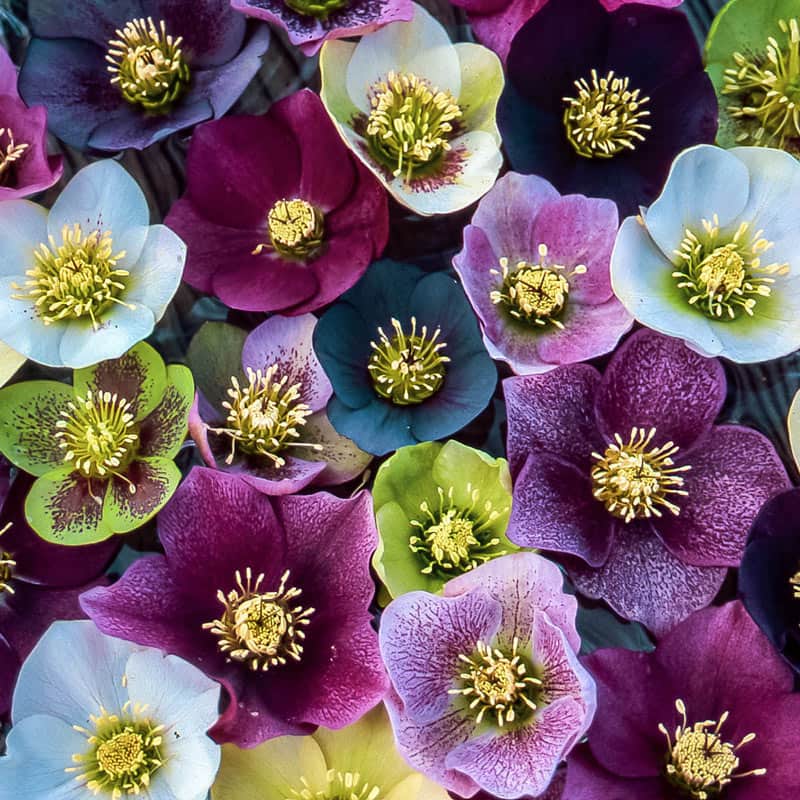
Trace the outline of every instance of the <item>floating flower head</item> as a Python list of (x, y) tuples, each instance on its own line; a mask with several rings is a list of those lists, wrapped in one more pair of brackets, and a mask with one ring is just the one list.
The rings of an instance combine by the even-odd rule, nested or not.
[(482, 345), (476, 321), (459, 285), (444, 272), (426, 273), (413, 266), (385, 260), (372, 265), (363, 279), (321, 318), (314, 332), (314, 349), (335, 392), (328, 405), (328, 416), (335, 429), (366, 451), (380, 456), (404, 445), (446, 437), (465, 426), (487, 406), (496, 385), (496, 369)]
[(228, 0), (121, 0), (111, 3), (100, 0), (73, 0), (67, 7), (59, 0), (31, 0), (27, 10), (33, 35), (20, 76), (20, 91), (26, 102), (46, 106), (50, 128), (60, 139), (74, 147), (113, 151), (129, 148), (142, 149), (172, 133), (226, 113), (257, 72), (269, 42), (269, 29), (262, 25), (248, 32), (245, 18), (232, 9)]
[(580, 195), (561, 196), (545, 179), (510, 172), (501, 178), (479, 204), (471, 222), (464, 231), (464, 249), (452, 259), (468, 297), (482, 324), (484, 342), (491, 356), (507, 361), (516, 373), (544, 372), (560, 364), (585, 360), (611, 351), (632, 323), (632, 318), (612, 293), (609, 272), (610, 257), (618, 225), (617, 207), (609, 200), (587, 198)]
[(49, 211), (24, 199), (0, 203), (0, 339), (22, 355), (48, 366), (86, 367), (104, 359), (117, 358), (137, 342), (149, 336), (158, 320), (162, 317), (179, 284), (185, 260), (186, 246), (173, 232), (162, 225), (149, 226), (148, 204), (136, 181), (118, 163), (106, 159), (83, 168), (68, 184)]
[(80, 600), (85, 610), (103, 632), (170, 651), (194, 663), (225, 686), (231, 698), (213, 735), (219, 740), (249, 748), (276, 736), (311, 733), (319, 725), (335, 729), (351, 724), (379, 702), (388, 687), (368, 609), (374, 592), (368, 563), (377, 541), (370, 496), (365, 492), (344, 500), (325, 494), (268, 498), (237, 476), (205, 468), (194, 468), (159, 518), (159, 535), (166, 554), (137, 559), (114, 586), (85, 593)]
[(0, 390), (0, 402), (5, 410), (0, 423), (0, 451), (14, 464), (37, 478), (28, 494), (24, 510), (29, 523), (42, 538), (58, 544), (79, 545), (102, 541), (113, 535), (133, 531), (158, 512), (173, 493), (181, 477), (173, 460), (186, 436), (188, 415), (194, 392), (192, 376), (186, 367), (178, 365), (165, 366), (157, 352), (143, 342), (119, 359), (104, 361), (92, 367), (75, 371), (72, 386), (47, 380), (21, 382)]
[(0, 799), (48, 800), (55, 797), (65, 800), (82, 800), (93, 795), (114, 798), (141, 796), (156, 800), (194, 800), (205, 798), (219, 766), (221, 749), (205, 733), (218, 719), (219, 685), (179, 658), (102, 635), (90, 621), (56, 622), (46, 633), (22, 667), (13, 700), (13, 726), (7, 740), (7, 755), (0, 760)]
[(312, 483), (318, 485), (343, 483), (355, 477), (365, 469), (372, 457), (335, 431), (328, 420), (325, 407), (333, 391), (312, 348), (312, 335), (317, 321), (310, 313), (295, 317), (272, 316), (247, 335), (241, 329), (222, 323), (207, 322), (195, 337), (189, 349), (188, 359), (198, 385), (198, 397), (190, 417), (190, 430), (207, 466), (238, 473), (247, 481), (266, 494), (289, 494)]
[(495, 120), (495, 108), (503, 86), (502, 68), (497, 57), (483, 46), (468, 43), (452, 44), (443, 28), (422, 6), (415, 6), (413, 21), (393, 23), (355, 43), (339, 41), (327, 42), (321, 51), (322, 100), (354, 154), (381, 180), (396, 200), (420, 215), (450, 213), (472, 204), (492, 186), (501, 166), (500, 139)]
[(676, 159), (660, 197), (639, 216), (626, 219), (619, 232), (611, 263), (611, 283), (617, 296), (638, 321), (665, 334), (683, 339), (692, 349), (709, 356), (723, 356), (734, 361), (746, 363), (777, 358), (800, 348), (800, 263), (798, 256), (800, 241), (792, 199), (800, 192), (800, 165), (786, 153), (770, 148), (741, 147), (726, 151), (708, 144), (687, 150)]
[(166, 221), (189, 245), (185, 280), (199, 290), (215, 294), (231, 308), (301, 314), (330, 303), (359, 279), (371, 261), (382, 253), (388, 234), (388, 203), (379, 182), (347, 151), (316, 94), (304, 89), (275, 104), (266, 115), (231, 117), (201, 126), (192, 138), (187, 165), (187, 193), (173, 205)]
[(647, 653), (620, 649), (597, 650), (583, 661), (597, 682), (598, 709), (586, 744), (575, 750), (569, 759), (564, 797), (570, 800), (633, 800), (641, 797), (662, 800), (770, 800), (796, 798), (800, 785), (796, 764), (800, 749), (796, 733), (800, 696), (792, 693), (792, 675), (738, 601), (697, 612), (660, 641), (655, 651)]
[(400, 752), (411, 765), (460, 796), (471, 797), (481, 788), (501, 799), (544, 793), (562, 759), (581, 738), (591, 722), (595, 704), (593, 680), (576, 659), (580, 641), (575, 628), (576, 599), (562, 592), (562, 575), (556, 566), (534, 553), (519, 553), (492, 560), (446, 583), (443, 597), (414, 591), (393, 600), (382, 616), (380, 632), (381, 649), (394, 689), (386, 699)]
[(511, 482), (507, 462), (452, 440), (445, 443), (427, 442), (401, 448), (381, 465), (375, 478), (373, 493), (380, 541), (372, 563), (392, 598), (416, 589), (438, 592), (447, 580), (469, 571), (494, 558), (518, 550), (505, 536), (511, 505)]
[(507, 86), (498, 108), (498, 120), (511, 165), (517, 172), (540, 175), (553, 183), (560, 192), (612, 198), (623, 216), (635, 212), (640, 204), (651, 201), (661, 189), (674, 156), (689, 145), (713, 141), (717, 122), (717, 106), (712, 85), (704, 72), (700, 53), (688, 20), (681, 11), (633, 3), (609, 12), (599, 0), (562, 0), (548, 3), (521, 28), (513, 40), (507, 60)]
[(714, 598), (729, 568), (740, 564), (748, 530), (763, 503), (790, 483), (771, 441), (756, 431), (733, 425), (712, 425), (725, 399), (726, 383), (720, 362), (696, 354), (679, 341), (642, 329), (631, 336), (613, 356), (603, 375), (589, 365), (564, 366), (547, 374), (506, 379), (504, 385), (508, 417), (508, 454), (514, 482), (514, 503), (507, 535), (517, 544), (560, 553), (579, 592), (605, 601), (622, 616), (640, 621), (659, 635)]

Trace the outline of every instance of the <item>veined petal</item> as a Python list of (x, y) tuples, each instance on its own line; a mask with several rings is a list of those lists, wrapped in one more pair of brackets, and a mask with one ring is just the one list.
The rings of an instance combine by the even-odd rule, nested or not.
[(169, 459), (175, 458), (186, 437), (188, 428), (188, 414), (194, 400), (195, 388), (191, 371), (183, 365), (169, 365), (166, 374), (166, 387), (158, 404), (143, 421), (139, 429), (139, 448), (138, 453), (140, 457), (159, 456)]

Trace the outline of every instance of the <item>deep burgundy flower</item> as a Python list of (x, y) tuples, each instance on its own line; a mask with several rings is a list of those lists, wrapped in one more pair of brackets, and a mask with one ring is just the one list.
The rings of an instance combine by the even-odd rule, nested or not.
[(363, 492), (345, 501), (324, 493), (269, 499), (237, 476), (205, 468), (194, 468), (159, 517), (159, 534), (166, 553), (137, 560), (115, 585), (84, 593), (80, 604), (104, 633), (159, 648), (192, 662), (226, 687), (232, 699), (213, 732), (217, 739), (248, 747), (278, 735), (311, 733), (319, 724), (336, 729), (352, 723), (381, 700), (388, 686), (368, 608), (374, 591), (368, 563), (378, 541), (369, 494)]

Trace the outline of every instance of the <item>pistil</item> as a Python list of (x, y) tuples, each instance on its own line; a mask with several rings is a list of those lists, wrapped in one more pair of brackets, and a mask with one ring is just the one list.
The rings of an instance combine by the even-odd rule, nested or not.
[(270, 240), (268, 244), (261, 243), (252, 251), (254, 255), (260, 255), (265, 249), (273, 251), (285, 259), (293, 261), (308, 262), (318, 255), (324, 243), (324, 217), (321, 211), (304, 200), (297, 198), (289, 200), (285, 199), (278, 200), (270, 209), (267, 219), (267, 228)]
[(314, 19), (326, 20), (331, 14), (348, 7), (350, 0), (284, 0), (286, 6), (302, 16), (316, 18)]

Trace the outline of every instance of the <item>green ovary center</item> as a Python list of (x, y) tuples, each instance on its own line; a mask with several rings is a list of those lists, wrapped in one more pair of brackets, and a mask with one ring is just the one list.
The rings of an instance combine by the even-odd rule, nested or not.
[(350, 0), (284, 0), (286, 6), (290, 9), (301, 15), (324, 20), (330, 15), (335, 12), (348, 7)]
[(259, 245), (252, 251), (255, 256), (266, 250), (271, 250), (286, 260), (304, 262), (310, 261), (318, 255), (324, 243), (324, 216), (321, 211), (304, 200), (296, 198), (291, 200), (283, 199), (276, 201), (267, 214), (267, 230), (269, 237), (269, 243)]

